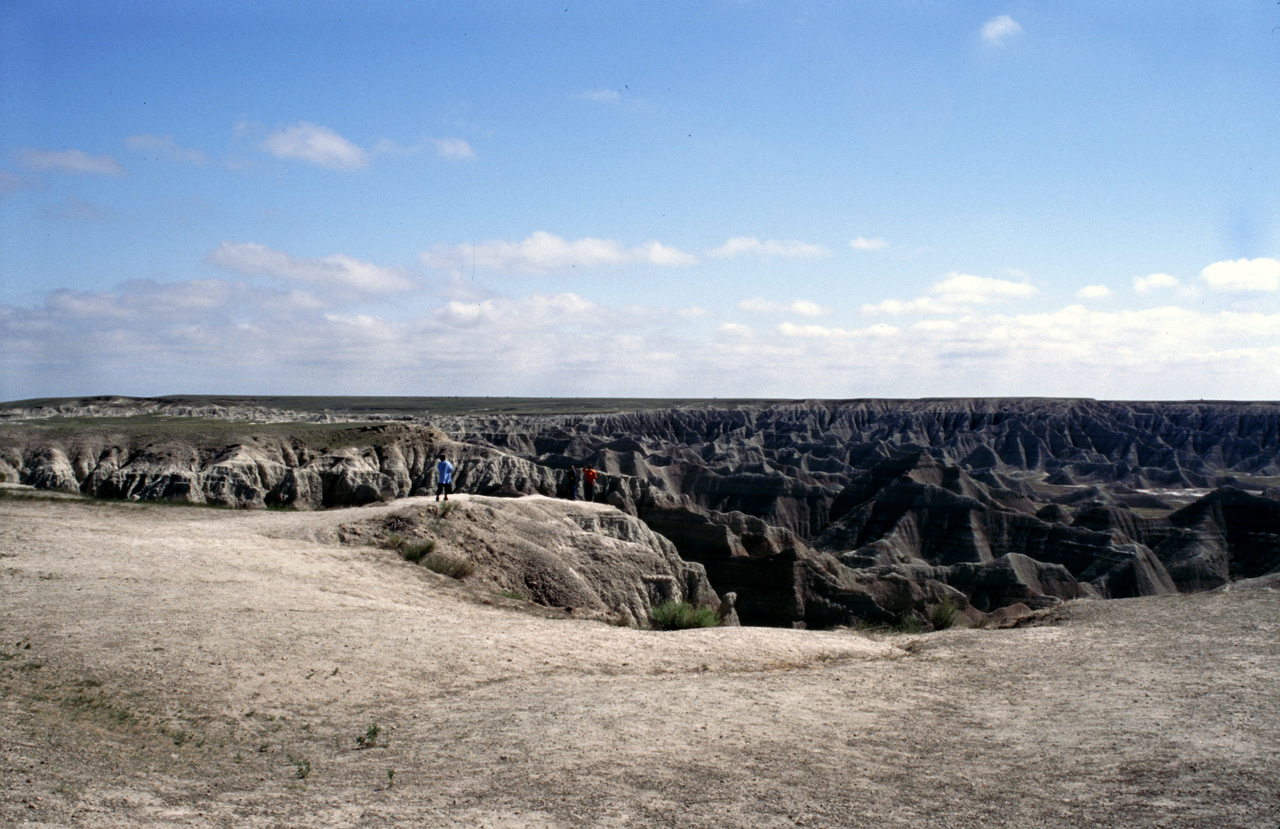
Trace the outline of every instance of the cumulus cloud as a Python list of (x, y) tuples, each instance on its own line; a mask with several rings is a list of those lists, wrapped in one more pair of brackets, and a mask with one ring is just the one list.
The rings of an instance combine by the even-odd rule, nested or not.
[(777, 240), (771, 239), (761, 240), (755, 237), (732, 237), (723, 245), (708, 252), (708, 256), (714, 258), (733, 258), (744, 255), (763, 257), (800, 258), (826, 257), (831, 255), (831, 251), (824, 247), (793, 240)]
[(450, 160), (469, 160), (475, 158), (475, 152), (468, 142), (460, 138), (442, 138), (433, 140), (438, 156)]
[(736, 306), (741, 310), (752, 313), (767, 314), (794, 314), (799, 316), (814, 317), (823, 316), (831, 313), (831, 309), (809, 300), (797, 299), (790, 302), (777, 302), (758, 297), (741, 300)]
[(879, 238), (869, 238), (860, 236), (850, 241), (850, 247), (855, 250), (862, 251), (876, 251), (888, 249), (890, 246), (886, 240)]
[(903, 301), (891, 299), (876, 303), (864, 304), (859, 311), (864, 315), (871, 316), (895, 316), (909, 314), (942, 315), (953, 313), (958, 310), (956, 306), (943, 302), (931, 297), (921, 297), (913, 300)]
[(278, 158), (303, 161), (332, 169), (362, 169), (369, 164), (369, 153), (329, 128), (303, 121), (275, 132), (261, 144), (261, 149)]
[(59, 172), (105, 175), (122, 175), (127, 171), (120, 163), (110, 156), (92, 156), (81, 150), (73, 149), (57, 151), (34, 149), (27, 149), (20, 152), (19, 156), (23, 164), (30, 169)]
[(382, 394), (436, 393), (613, 396), (732, 396), (813, 397), (1029, 395), (1141, 399), (1197, 398), (1272, 399), (1280, 396), (1280, 314), (1200, 311), (1173, 307), (1103, 312), (1077, 304), (1040, 313), (998, 315), (977, 307), (960, 320), (922, 320), (907, 326), (875, 324), (852, 328), (786, 320), (771, 328), (685, 320), (677, 312), (609, 305), (569, 292), (448, 298), (407, 317), (395, 307), (318, 307), (288, 288), (214, 279), (168, 284), (138, 280), (104, 292), (54, 291), (32, 307), (0, 306), (0, 385), (15, 398), (99, 388), (146, 393), (185, 387), (229, 387), (247, 392)]
[(1231, 292), (1273, 292), (1280, 291), (1280, 260), (1268, 258), (1219, 261), (1206, 267), (1201, 271), (1201, 277), (1207, 285), (1215, 290)]
[(1178, 288), (1181, 284), (1177, 278), (1165, 273), (1157, 273), (1144, 277), (1134, 277), (1133, 282), (1135, 293), (1146, 294), (1158, 290)]
[(576, 240), (568, 240), (545, 231), (536, 231), (520, 242), (494, 240), (472, 245), (437, 245), (421, 254), (420, 260), (425, 266), (456, 271), (472, 267), (511, 273), (545, 274), (573, 269), (634, 264), (648, 264), (669, 267), (687, 266), (696, 263), (696, 258), (681, 250), (653, 241), (629, 248), (615, 240), (586, 237)]
[(1039, 292), (1031, 283), (977, 276), (953, 272), (930, 288), (928, 296), (906, 301), (890, 299), (879, 303), (862, 305), (861, 312), (865, 315), (932, 314), (943, 315), (957, 312), (968, 308), (1007, 300), (1029, 298)]
[(407, 291), (414, 287), (414, 283), (407, 273), (400, 270), (381, 267), (354, 259), (343, 254), (336, 254), (316, 259), (297, 258), (261, 244), (224, 242), (207, 256), (208, 261), (216, 265), (245, 274), (270, 276), (289, 281), (308, 283), (318, 288), (354, 291), (366, 294), (381, 294)]
[(1076, 296), (1082, 299), (1102, 299), (1112, 295), (1112, 291), (1107, 287), (1103, 285), (1090, 285), (1082, 288), (1077, 291)]
[(1037, 293), (1037, 289), (1029, 283), (1004, 280), (952, 272), (947, 278), (931, 287), (931, 293), (936, 295), (944, 302), (962, 305), (983, 304), (1001, 300), (1031, 297)]
[(1023, 27), (1008, 15), (1000, 15), (984, 23), (981, 32), (982, 39), (989, 45), (999, 45), (1023, 31)]
[(126, 147), (135, 151), (162, 156), (176, 161), (201, 165), (207, 164), (210, 159), (199, 149), (181, 147), (171, 135), (158, 136), (154, 135), (140, 134), (130, 136), (125, 140)]
[(860, 312), (864, 315), (887, 315), (892, 316), (908, 314), (945, 315), (962, 312), (974, 307), (1008, 300), (1029, 298), (1038, 292), (1034, 286), (1026, 282), (997, 279), (953, 272), (930, 288), (929, 295), (906, 301), (891, 299), (876, 303), (863, 305)]
[(877, 324), (858, 329), (821, 326), (813, 324), (798, 325), (793, 323), (785, 322), (778, 326), (777, 331), (781, 336), (825, 341), (830, 343), (851, 344), (871, 338), (884, 338), (899, 334), (900, 328), (886, 324)]

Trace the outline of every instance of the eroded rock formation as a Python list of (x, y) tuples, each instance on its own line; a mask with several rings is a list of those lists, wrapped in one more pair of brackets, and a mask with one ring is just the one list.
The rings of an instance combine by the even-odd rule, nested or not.
[[(336, 426), (307, 425), (344, 418), (342, 411), (295, 413), (244, 401), (162, 402), (100, 398), (86, 408), (53, 403), (0, 413), (0, 418), (39, 417), (25, 425), (0, 423), (0, 474), (35, 486), (109, 497), (304, 508), (360, 504), (429, 491), (436, 452), (445, 451), (457, 465), (457, 488), (483, 495), (564, 495), (567, 468), (590, 463), (602, 472), (596, 496), (671, 540), (682, 558), (703, 565), (717, 592), (737, 592), (737, 612), (747, 624), (842, 624), (856, 620), (899, 621), (950, 598), (975, 615), (1014, 605), (1032, 608), (1079, 596), (1119, 597), (1208, 589), (1280, 571), (1280, 405), (1261, 403), (1122, 403), (1058, 400), (810, 401), (768, 405), (696, 406), (594, 415), (480, 415), (435, 417), (395, 414), (414, 423)], [(251, 425), (201, 431), (39, 427), (65, 416), (118, 417), (134, 411), (144, 415), (254, 416), (294, 424), (285, 429)], [(352, 417), (368, 421), (391, 418), (362, 405)]]
[(476, 569), (466, 577), (466, 583), (523, 597), (537, 604), (570, 609), (574, 615), (632, 625), (645, 623), (653, 606), (667, 600), (686, 601), (717, 608), (720, 603), (701, 565), (683, 560), (672, 543), (637, 519), (601, 504), (587, 504), (542, 498), (513, 500), (482, 497), (409, 507), (382, 518), (348, 524), (339, 534), (348, 544), (386, 543), (394, 535), (401, 545), (430, 540), (433, 553), (463, 560)]

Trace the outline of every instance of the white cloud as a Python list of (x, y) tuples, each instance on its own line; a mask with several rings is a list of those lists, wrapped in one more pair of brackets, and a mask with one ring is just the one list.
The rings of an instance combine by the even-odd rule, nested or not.
[(873, 338), (891, 337), (901, 331), (897, 327), (884, 324), (877, 324), (860, 329), (851, 329), (822, 326), (812, 324), (798, 325), (785, 321), (778, 326), (778, 332), (785, 337), (814, 339), (837, 343), (845, 343)]
[(1027, 282), (1018, 282), (952, 272), (948, 277), (931, 288), (931, 292), (944, 302), (964, 305), (981, 304), (1007, 299), (1026, 298), (1037, 294), (1037, 289)]
[(1177, 288), (1181, 284), (1177, 278), (1165, 273), (1157, 273), (1144, 277), (1134, 277), (1133, 282), (1135, 293), (1144, 294), (1159, 290)]
[(536, 231), (520, 242), (494, 240), (472, 245), (437, 245), (421, 254), (420, 260), (425, 266), (459, 271), (473, 267), (502, 272), (542, 274), (573, 269), (634, 264), (649, 264), (667, 267), (687, 266), (696, 263), (696, 258), (686, 252), (654, 241), (628, 248), (618, 241), (588, 237), (571, 241), (544, 231)]
[(1082, 299), (1102, 299), (1112, 295), (1112, 291), (1107, 287), (1103, 285), (1090, 285), (1084, 287), (1077, 291), (1076, 296)]
[(876, 251), (888, 249), (890, 246), (886, 240), (879, 238), (869, 238), (860, 236), (850, 241), (850, 247), (855, 250), (862, 251)]
[(1280, 260), (1269, 258), (1243, 259), (1222, 261), (1211, 264), (1202, 270), (1201, 277), (1211, 288), (1221, 291), (1240, 292), (1273, 292), (1280, 291)]
[(737, 307), (741, 310), (752, 313), (769, 314), (792, 314), (809, 317), (823, 316), (831, 313), (831, 309), (809, 300), (799, 299), (786, 303), (767, 300), (763, 298), (756, 297), (742, 300), (737, 303)]
[(438, 155), (443, 158), (451, 160), (469, 160), (475, 158), (475, 152), (468, 142), (459, 138), (443, 138), (433, 140)]
[(144, 153), (152, 153), (164, 156), (172, 160), (201, 165), (207, 164), (209, 159), (201, 150), (181, 147), (171, 135), (159, 136), (142, 134), (129, 136), (125, 143), (127, 148)]
[(732, 258), (743, 255), (750, 255), (762, 257), (808, 258), (831, 256), (831, 251), (824, 247), (793, 240), (777, 240), (771, 239), (761, 240), (755, 237), (733, 237), (720, 247), (710, 251), (706, 254), (713, 258)]
[(959, 332), (962, 327), (960, 323), (952, 320), (946, 320), (930, 319), (919, 321), (910, 326), (911, 330), (926, 332), (939, 332), (950, 333)]
[(930, 288), (929, 295), (908, 301), (888, 300), (873, 304), (864, 304), (861, 309), (863, 315), (891, 315), (914, 314), (943, 315), (960, 312), (973, 306), (1014, 299), (1024, 299), (1035, 295), (1038, 291), (1031, 283), (983, 277), (953, 272)]
[(650, 241), (632, 249), (628, 255), (635, 261), (667, 267), (684, 267), (698, 263), (696, 257), (675, 247), (664, 245), (656, 241)]
[(943, 315), (952, 313), (958, 310), (955, 306), (941, 302), (931, 297), (922, 297), (914, 300), (904, 301), (890, 299), (874, 304), (864, 304), (860, 310), (861, 314), (870, 316), (885, 315), (895, 316), (909, 314)]
[(980, 33), (984, 41), (991, 45), (998, 45), (1023, 31), (1023, 27), (1007, 15), (1001, 15), (985, 22)]
[(218, 279), (169, 284), (137, 281), (106, 292), (53, 291), (34, 307), (0, 306), (0, 386), (12, 397), (83, 393), (85, 387), (155, 394), (164, 389), (234, 388), (249, 393), (410, 394), (429, 387), (440, 394), (771, 397), (1089, 396), (1107, 399), (1280, 398), (1280, 314), (1209, 312), (1173, 307), (1102, 312), (1078, 304), (1041, 313), (1008, 315), (971, 311), (961, 320), (930, 319), (903, 326), (842, 327), (788, 322), (757, 331), (742, 324), (682, 320), (678, 312), (601, 304), (573, 293), (440, 299), (437, 307), (406, 315), (396, 305), (317, 308), (296, 291)]
[(722, 333), (739, 338), (749, 338), (755, 336), (755, 331), (749, 326), (737, 323), (726, 322), (718, 325), (718, 330)]
[(362, 169), (369, 164), (369, 153), (329, 128), (304, 121), (281, 130), (269, 136), (261, 145), (261, 149), (279, 158), (300, 160), (333, 169)]
[(19, 154), (23, 164), (29, 168), (38, 170), (105, 175), (120, 175), (126, 172), (125, 168), (111, 156), (91, 156), (81, 150), (75, 149), (58, 151), (27, 149)]
[(317, 259), (301, 259), (256, 243), (240, 243), (224, 242), (208, 255), (208, 261), (216, 265), (246, 274), (271, 276), (286, 280), (308, 283), (326, 289), (352, 290), (362, 293), (377, 294), (407, 291), (414, 287), (413, 281), (406, 272), (365, 263), (342, 254), (335, 254)]

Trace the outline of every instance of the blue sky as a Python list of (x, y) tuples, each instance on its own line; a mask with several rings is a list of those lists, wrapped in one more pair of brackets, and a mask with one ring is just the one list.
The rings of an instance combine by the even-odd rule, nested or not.
[(59, 395), (203, 393), (767, 397), (1079, 396), (1118, 399), (1280, 399), (1280, 6), (1269, 0), (1154, 2), (787, 2), (334, 3), (0, 2), (0, 400)]

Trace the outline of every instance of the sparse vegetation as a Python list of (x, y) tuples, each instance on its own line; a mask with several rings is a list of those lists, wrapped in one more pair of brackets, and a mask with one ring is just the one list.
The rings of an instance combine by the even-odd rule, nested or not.
[(929, 613), (929, 621), (935, 630), (944, 630), (954, 626), (959, 616), (960, 606), (948, 595), (941, 601), (930, 608)]
[(517, 591), (511, 590), (502, 590), (497, 592), (497, 595), (502, 597), (519, 601), (527, 601), (529, 600), (527, 596)]
[(655, 630), (677, 630), (718, 626), (720, 622), (718, 614), (710, 607), (692, 604), (685, 601), (669, 600), (653, 607), (650, 612), (650, 627)]
[(435, 550), (437, 543), (435, 539), (421, 539), (413, 540), (396, 533), (391, 533), (384, 542), (384, 546), (398, 552), (403, 559), (411, 563), (422, 563), (423, 559), (429, 555)]
[(381, 732), (380, 726), (376, 723), (369, 725), (364, 734), (357, 736), (356, 740), (357, 748), (362, 749), (368, 749), (378, 746), (378, 738)]
[(400, 554), (405, 560), (414, 563), (420, 563), (427, 556), (435, 550), (437, 542), (433, 539), (426, 539), (419, 541), (407, 543), (400, 548)]
[(893, 631), (897, 633), (908, 634), (917, 634), (923, 632), (924, 629), (922, 621), (913, 613), (905, 613), (893, 626)]
[(298, 779), (306, 779), (309, 775), (311, 771), (311, 764), (309, 760), (305, 758), (300, 758), (296, 757), (291, 754), (286, 754), (287, 758), (290, 763), (294, 765), (296, 775)]
[(432, 552), (421, 559), (420, 564), (432, 571), (459, 580), (463, 579), (474, 572), (476, 566), (470, 561), (454, 555), (441, 552)]

